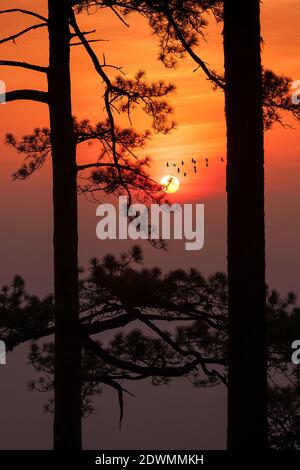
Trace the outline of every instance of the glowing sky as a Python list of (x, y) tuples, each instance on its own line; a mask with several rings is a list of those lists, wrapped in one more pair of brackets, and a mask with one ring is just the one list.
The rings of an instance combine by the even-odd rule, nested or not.
[[(225, 131), (222, 92), (214, 92), (200, 71), (193, 73), (195, 66), (189, 58), (180, 62), (175, 70), (168, 70), (157, 60), (158, 52), (158, 44), (146, 23), (140, 16), (134, 15), (129, 18), (130, 28), (126, 28), (111, 12), (103, 11), (93, 15), (80, 15), (80, 22), (84, 29), (97, 29), (96, 37), (106, 40), (93, 46), (100, 56), (105, 53), (107, 62), (123, 67), (128, 76), (141, 68), (146, 70), (149, 80), (163, 79), (176, 85), (178, 91), (169, 99), (175, 110), (175, 117), (179, 127), (169, 136), (155, 136), (146, 151), (154, 160), (152, 171), (153, 176), (159, 180), (166, 172), (165, 164), (168, 160), (189, 162), (193, 157), (199, 160), (199, 172), (195, 176), (191, 170), (186, 180), (182, 181), (181, 195), (188, 194), (196, 198), (210, 192), (222, 192), (224, 187), (224, 167), (219, 159), (225, 155)], [(298, 59), (298, 17), (300, 10), (300, 3), (295, 0), (271, 0), (263, 3), (262, 27), (265, 44), (263, 50), (263, 61), (266, 66), (297, 79), (300, 75), (300, 65)], [(88, 117), (95, 122), (103, 116), (101, 104), (97, 103), (95, 96), (99, 95), (99, 78), (94, 71), (81, 47), (75, 47), (72, 52), (73, 88), (73, 113), (80, 118)], [(8, 130), (21, 134), (30, 131), (33, 127), (47, 123), (47, 108), (42, 105), (21, 102), (8, 105), (5, 111), (1, 108), (3, 133)], [(41, 29), (17, 41), (17, 46), (12, 43), (1, 45), (1, 57), (45, 64), (47, 63), (47, 33)], [(274, 169), (282, 164), (282, 152), (284, 151), (285, 164), (295, 165), (297, 161), (297, 132), (284, 133), (282, 129), (276, 128), (267, 139), (267, 162)], [(213, 68), (222, 72), (223, 61), (221, 27), (210, 18), (211, 23), (207, 30), (208, 43), (202, 42), (198, 50), (202, 56)], [(27, 86), (45, 88), (45, 78), (34, 72), (1, 67), (1, 78), (6, 81), (8, 89)], [(33, 20), (18, 14), (0, 18), (3, 36), (31, 24)], [(1, 8), (24, 7), (45, 13), (46, 1), (1, 0)], [(138, 114), (133, 122), (137, 128), (142, 129), (148, 125), (147, 119)], [(207, 171), (204, 162), (204, 157), (209, 157), (210, 165)], [(80, 154), (80, 158), (89, 160), (85, 149)], [(26, 120), (15, 118), (26, 114)], [(247, 105), (247, 93), (245, 89), (245, 108)], [(278, 181), (275, 177), (272, 184), (277, 185)], [(1, 164), (7, 165), (7, 160)]]

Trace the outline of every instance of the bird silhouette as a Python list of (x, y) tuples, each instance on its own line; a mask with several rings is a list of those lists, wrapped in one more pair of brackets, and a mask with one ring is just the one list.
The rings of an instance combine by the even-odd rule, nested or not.
[(180, 173), (180, 169), (178, 167), (177, 172), (178, 170), (178, 175)]
[(184, 161), (182, 161), (182, 165), (184, 165)]
[(167, 162), (166, 166), (169, 167), (169, 163)]
[(221, 162), (224, 162), (224, 158), (222, 156), (221, 158)]
[(184, 172), (184, 177), (186, 177), (186, 172)]
[(195, 165), (194, 168), (194, 172), (197, 173), (197, 169)]

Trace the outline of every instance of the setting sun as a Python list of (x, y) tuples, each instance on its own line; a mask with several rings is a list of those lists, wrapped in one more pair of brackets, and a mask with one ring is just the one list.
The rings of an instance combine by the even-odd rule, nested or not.
[(164, 192), (169, 193), (174, 193), (179, 190), (180, 184), (179, 180), (177, 177), (169, 175), (165, 175), (161, 180), (160, 183), (163, 187)]

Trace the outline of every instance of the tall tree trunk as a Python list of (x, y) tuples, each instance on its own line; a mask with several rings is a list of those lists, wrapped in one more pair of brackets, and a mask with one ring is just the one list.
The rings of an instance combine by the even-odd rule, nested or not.
[(262, 102), (262, 74), (260, 44), (260, 0), (252, 0), (236, 2), (224, 0), (224, 37), (226, 96), (227, 144), (228, 160), (227, 169), (228, 217), (228, 265), (229, 287), (229, 317), (230, 327), (229, 348), (228, 449), (241, 450), (253, 450), (267, 448), (267, 412), (266, 408), (267, 396), (266, 335), (265, 264), (264, 197), (264, 154)]
[(78, 333), (79, 329), (78, 268), (77, 201), (76, 178), (76, 146), (74, 138), (71, 105), (71, 90), (70, 63), (69, 0), (48, 0), (49, 18), (50, 64), (48, 78), (53, 170), (54, 237), (55, 328), (54, 396), (55, 404), (54, 429), (54, 449), (81, 449), (81, 352)]

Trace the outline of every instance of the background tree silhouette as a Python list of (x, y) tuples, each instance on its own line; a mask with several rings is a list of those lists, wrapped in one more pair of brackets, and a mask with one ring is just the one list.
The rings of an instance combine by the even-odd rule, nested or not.
[[(94, 412), (93, 400), (107, 385), (117, 392), (120, 408), (120, 422), (123, 416), (125, 396), (130, 396), (131, 382), (151, 378), (154, 385), (168, 384), (175, 377), (186, 377), (195, 387), (210, 387), (227, 384), (228, 372), (228, 279), (223, 273), (216, 273), (206, 279), (196, 270), (185, 271), (180, 269), (164, 274), (157, 268), (149, 269), (141, 268), (142, 254), (138, 246), (118, 258), (109, 254), (101, 260), (91, 259), (89, 276), (82, 276), (80, 287), (80, 325), (82, 345), (82, 415), (87, 416)], [(268, 384), (269, 402), (268, 406), (269, 440), (273, 449), (299, 449), (299, 367), (291, 363), (291, 343), (300, 333), (300, 310), (295, 306), (295, 296), (291, 292), (284, 299), (275, 291), (266, 290), (268, 331)], [(29, 360), (40, 376), (28, 384), (32, 390), (52, 392), (53, 386), (54, 345), (47, 339), (54, 334), (54, 305), (51, 295), (42, 300), (26, 293), (24, 281), (17, 275), (11, 286), (3, 287), (0, 294), (0, 333), (11, 351), (23, 342), (32, 340)], [(52, 398), (46, 406), (47, 410), (54, 411)], [(126, 333), (119, 328), (126, 327)]]

